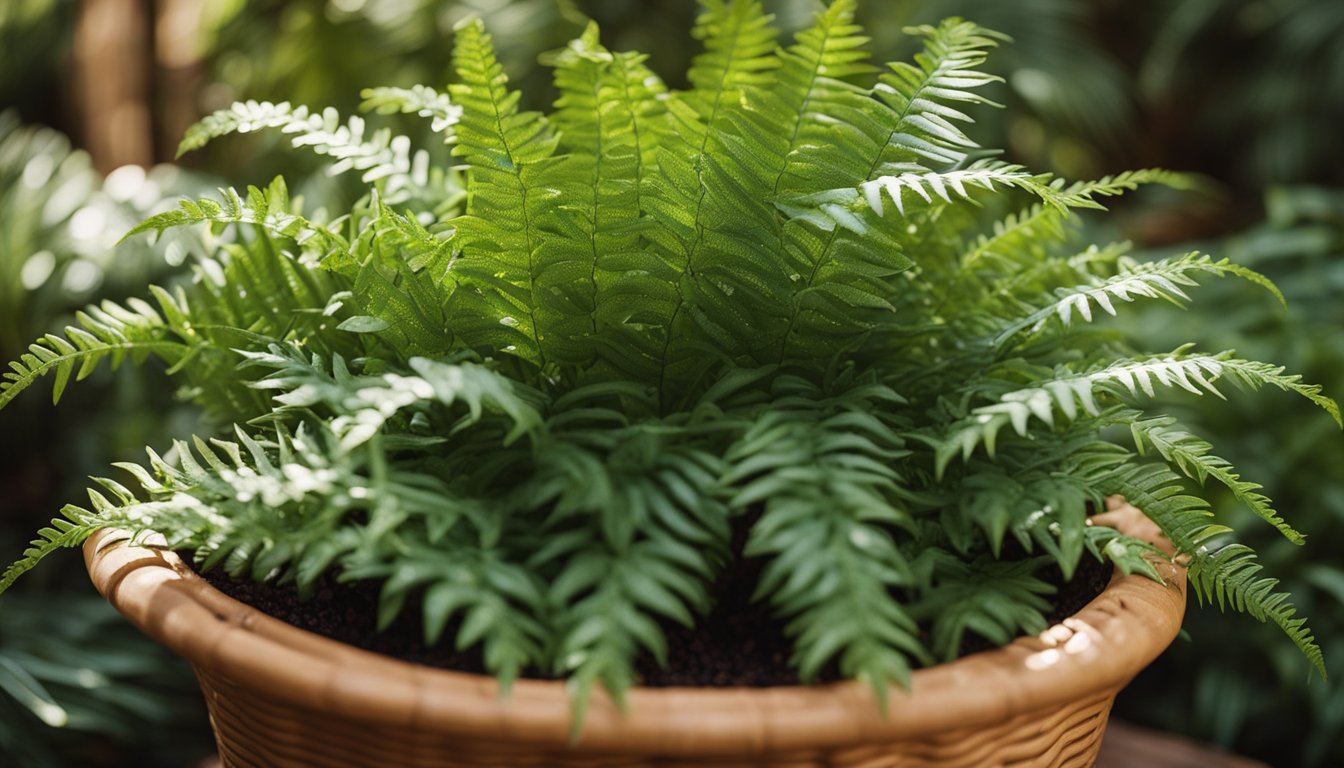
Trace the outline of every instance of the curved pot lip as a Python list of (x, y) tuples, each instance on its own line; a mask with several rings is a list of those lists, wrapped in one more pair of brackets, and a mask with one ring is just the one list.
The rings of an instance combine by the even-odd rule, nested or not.
[[(125, 533), (107, 529), (84, 544), (85, 564), (98, 591), (143, 631), (208, 674), (222, 676), (273, 699), (351, 719), (405, 725), (485, 740), (557, 747), (575, 744), (597, 751), (642, 747), (660, 754), (758, 754), (775, 750), (813, 749), (924, 737), (942, 730), (975, 728), (1031, 711), (1114, 693), (1163, 651), (1178, 633), (1185, 608), (1185, 571), (1178, 564), (1157, 564), (1165, 586), (1140, 575), (1114, 574), (1107, 588), (1081, 611), (1037, 636), (1020, 637), (1005, 647), (914, 672), (910, 691), (892, 687), (884, 714), (866, 683), (850, 681), (814, 686), (755, 688), (636, 688), (629, 691), (627, 712), (621, 712), (600, 690), (593, 695), (578, 742), (570, 740), (570, 705), (563, 681), (518, 680), (504, 699), (493, 678), (417, 665), (351, 647), (283, 623), (212, 588), (172, 552), (128, 545)], [(1172, 551), (1155, 524), (1133, 507), (1113, 497), (1100, 521)]]

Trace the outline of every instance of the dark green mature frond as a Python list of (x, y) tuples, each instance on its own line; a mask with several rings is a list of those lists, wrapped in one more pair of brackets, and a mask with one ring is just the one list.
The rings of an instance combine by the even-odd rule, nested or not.
[(767, 599), (780, 615), (790, 620), (787, 631), (796, 644), (793, 660), (804, 680), (811, 680), (834, 658), (845, 676), (866, 680), (883, 701), (887, 684), (908, 680), (911, 658), (928, 660), (913, 620), (891, 591), (910, 582), (909, 567), (894, 541), (892, 528), (912, 524), (909, 514), (900, 506), (898, 486), (903, 480), (891, 464), (906, 452), (895, 428), (877, 409), (880, 403), (898, 401), (896, 394), (885, 387), (858, 382), (832, 398), (793, 377), (779, 376), (772, 381), (777, 399), (754, 419), (726, 455), (733, 467), (727, 479), (737, 490), (730, 505), (744, 510), (761, 504), (764, 513), (752, 528), (745, 555), (770, 557), (757, 587), (756, 599)]
[(22, 557), (8, 566), (0, 576), (0, 592), (7, 590), (16, 580), (50, 554), (60, 549), (79, 547), (94, 533), (107, 525), (94, 514), (71, 504), (62, 510), (63, 518), (53, 519), (49, 527), (40, 528), (36, 537), (24, 551)]
[(1055, 594), (1056, 588), (1034, 574), (1049, 560), (1038, 558), (1016, 561), (1003, 561), (983, 556), (967, 563), (950, 553), (937, 549), (925, 552), (930, 563), (921, 564), (931, 572), (931, 586), (909, 609), (913, 618), (931, 623), (931, 646), (936, 656), (945, 662), (956, 659), (967, 631), (972, 632), (996, 645), (1004, 645), (1020, 634), (1036, 634), (1046, 629), (1045, 614), (1051, 610), (1050, 602), (1043, 596)]
[(1201, 602), (1217, 601), (1221, 608), (1231, 607), (1262, 621), (1270, 621), (1282, 629), (1324, 678), (1325, 672), (1322, 653), (1304, 619), (1297, 616), (1286, 592), (1274, 592), (1278, 579), (1258, 577), (1262, 569), (1253, 551), (1241, 544), (1219, 544), (1220, 538), (1231, 532), (1229, 528), (1211, 522), (1213, 516), (1206, 501), (1184, 493), (1180, 478), (1163, 465), (1140, 465), (1117, 472), (1113, 478), (1112, 490), (1123, 494), (1156, 522), (1182, 553), (1189, 557), (1188, 579)]
[(1236, 611), (1248, 614), (1260, 621), (1273, 623), (1286, 634), (1323, 678), (1327, 676), (1322, 652), (1304, 618), (1298, 617), (1287, 592), (1275, 591), (1279, 579), (1258, 577), (1262, 569), (1254, 552), (1246, 546), (1233, 543), (1212, 551), (1200, 550), (1195, 552), (1190, 562), (1188, 571), (1190, 583), (1202, 603), (1217, 601), (1221, 610), (1230, 605)]
[[(693, 424), (688, 432), (656, 420), (631, 423), (628, 413), (598, 405), (610, 395), (605, 387), (574, 390), (550, 416), (551, 434), (539, 444), (534, 471), (516, 495), (516, 503), (547, 510), (538, 550), (531, 555), (529, 565), (550, 575), (548, 597), (553, 609), (556, 643), (554, 669), (572, 679), (579, 716), (593, 685), (600, 683), (619, 701), (634, 682), (634, 663), (642, 652), (665, 664), (668, 643), (655, 617), (689, 626), (710, 607), (710, 586), (725, 557), (729, 535), (727, 510), (715, 492), (724, 468), (718, 456), (705, 450)], [(642, 410), (656, 412), (656, 404), (647, 402)]]

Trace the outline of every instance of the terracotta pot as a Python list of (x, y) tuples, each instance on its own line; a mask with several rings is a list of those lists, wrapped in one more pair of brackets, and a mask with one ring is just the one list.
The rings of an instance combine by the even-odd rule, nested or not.
[[(199, 675), (225, 766), (395, 766), (399, 768), (530, 768), (723, 766), (873, 768), (928, 766), (1092, 766), (1115, 694), (1176, 637), (1185, 607), (1185, 573), (1174, 564), (1159, 568), (1168, 585), (1116, 573), (1106, 590), (1076, 615), (1037, 636), (915, 673), (911, 691), (893, 690), (885, 717), (865, 684), (849, 682), (810, 687), (634, 689), (625, 715), (604, 698), (595, 695), (580, 739), (569, 742), (569, 704), (563, 683), (520, 680), (503, 700), (491, 678), (418, 666), (352, 648), (279, 622), (214, 590), (170, 552), (124, 545), (124, 537), (108, 530), (85, 544), (86, 565), (98, 590), (141, 629), (191, 662)], [(1124, 531), (1157, 542), (1161, 534), (1139, 511), (1115, 501), (1105, 520)]]

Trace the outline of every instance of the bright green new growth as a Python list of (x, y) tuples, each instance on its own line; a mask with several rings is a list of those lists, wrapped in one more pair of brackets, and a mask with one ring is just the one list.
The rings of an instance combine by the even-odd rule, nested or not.
[[(423, 613), (427, 641), (481, 648), (486, 667), (506, 683), (531, 670), (569, 678), (579, 712), (596, 683), (618, 697), (637, 681), (636, 657), (666, 658), (668, 622), (695, 625), (715, 601), (715, 578), (734, 557), (765, 559), (757, 594), (785, 620), (803, 680), (832, 671), (868, 681), (880, 698), (916, 665), (954, 657), (969, 631), (997, 643), (1045, 627), (1048, 565), (1071, 575), (1085, 553), (1154, 577), (1155, 549), (1087, 520), (1108, 494), (1122, 493), (1144, 509), (1190, 559), (1196, 594), (1279, 624), (1319, 670), (1320, 649), (1285, 597), (1184, 484), (1215, 479), (1295, 543), (1303, 537), (1207, 443), (1141, 405), (1162, 390), (1218, 394), (1221, 382), (1297, 392), (1340, 418), (1335, 403), (1275, 366), (1184, 349), (1146, 356), (1085, 324), (1141, 298), (1186, 304), (1197, 277), (1233, 275), (1274, 290), (1258, 273), (1200, 254), (1138, 264), (1119, 246), (1076, 248), (1072, 213), (1144, 183), (1189, 186), (1182, 176), (1152, 169), (1074, 185), (984, 157), (962, 128), (994, 78), (977, 69), (1000, 37), (959, 19), (913, 30), (926, 44), (914, 64), (870, 65), (850, 0), (836, 0), (785, 48), (758, 2), (707, 0), (693, 34), (705, 44), (684, 91), (670, 91), (636, 54), (607, 51), (594, 25), (556, 57), (557, 110), (550, 116), (522, 110), (478, 21), (456, 30), (456, 82), (444, 94), (424, 87), (368, 91), (366, 108), (429, 117), (461, 164), (432, 177), (402, 139), (288, 105), (239, 104), (200, 123), (182, 144), (188, 150), (223, 134), (270, 127), (364, 175), (371, 193), (345, 216), (327, 223), (306, 219), (279, 179), (266, 189), (183, 203), (131, 234), (205, 225), (216, 235), (190, 286), (151, 290), (154, 301), (92, 309), (64, 335), (43, 336), (5, 377), (0, 406), (45, 374), (55, 374), (55, 394), (105, 359), (160, 357), (225, 432), (127, 466), (139, 490), (101, 479), (89, 510), (71, 506), (0, 579), (0, 590), (53, 549), (75, 545), (103, 526), (155, 533), (238, 576), (312, 587), (323, 574), (382, 581), (381, 624), (409, 608)], [(1101, 437), (1116, 424), (1132, 428), (1133, 451)], [(985, 205), (1015, 205), (997, 222), (983, 223)]]

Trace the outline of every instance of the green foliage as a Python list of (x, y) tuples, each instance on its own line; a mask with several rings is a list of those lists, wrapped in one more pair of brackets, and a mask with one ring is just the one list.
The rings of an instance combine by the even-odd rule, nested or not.
[[(1185, 177), (1149, 170), (1073, 184), (992, 160), (961, 129), (992, 78), (980, 66), (1000, 36), (960, 19), (911, 30), (925, 48), (913, 63), (870, 68), (849, 0), (833, 2), (787, 47), (756, 0), (706, 0), (693, 34), (705, 44), (680, 91), (654, 78), (639, 55), (608, 51), (594, 26), (555, 56), (557, 103), (553, 115), (525, 110), (479, 20), (457, 26), (448, 96), (425, 89), (368, 91), (369, 108), (423, 114), (448, 129), (467, 195), (438, 185), (439, 202), (407, 212), (391, 199), (405, 146), (381, 133), (365, 141), (362, 124), (283, 105), (239, 105), (194, 129), (185, 146), (256, 128), (279, 129), (365, 173), (370, 193), (335, 221), (306, 215), (282, 184), (195, 201), (146, 221), (136, 232), (202, 231), (194, 282), (94, 316), (80, 328), (41, 340), (10, 376), (6, 399), (52, 372), (59, 392), (75, 370), (128, 350), (161, 357), (214, 418), (196, 439), (129, 471), (138, 489), (101, 479), (88, 508), (71, 508), (9, 571), (1, 588), (48, 553), (106, 525), (155, 534), (234, 575), (310, 588), (321, 574), (382, 581), (381, 624), (413, 605), (423, 613), (428, 641), (481, 648), (486, 667), (505, 683), (530, 672), (568, 677), (579, 714), (597, 684), (618, 698), (638, 680), (637, 657), (666, 660), (668, 622), (694, 626), (711, 608), (737, 532), (764, 566), (756, 592), (786, 624), (800, 677), (811, 680), (830, 670), (869, 682), (880, 700), (917, 665), (955, 656), (969, 632), (997, 643), (1044, 625), (1047, 567), (1070, 577), (1088, 553), (1150, 576), (1155, 549), (1087, 523), (1106, 495), (1122, 492), (1141, 505), (1190, 559), (1196, 592), (1279, 626), (1319, 669), (1323, 658), (1310, 633), (1246, 549), (1215, 546), (1226, 531), (1167, 465), (1222, 482), (1289, 537), (1298, 536), (1249, 482), (1149, 403), (1158, 389), (1220, 395), (1219, 382), (1292, 391), (1340, 418), (1336, 404), (1280, 367), (1189, 348), (1153, 356), (1088, 322), (1136, 296), (1186, 303), (1194, 274), (1237, 276), (1270, 288), (1257, 272), (1196, 253), (1140, 265), (1118, 245), (1078, 249), (1076, 212), (1141, 184), (1189, 185)], [(990, 195), (1017, 209), (995, 223), (980, 207)], [(1139, 456), (1108, 438), (1120, 424), (1132, 427)]]

